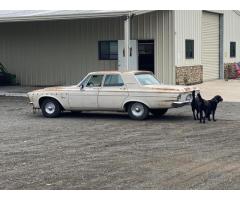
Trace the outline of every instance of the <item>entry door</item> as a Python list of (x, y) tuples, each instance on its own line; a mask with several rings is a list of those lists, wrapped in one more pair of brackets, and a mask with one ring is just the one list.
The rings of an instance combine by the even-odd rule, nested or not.
[(97, 87), (86, 87), (82, 89), (79, 86), (78, 88), (69, 92), (69, 102), (70, 108), (74, 110), (81, 109), (85, 110), (92, 109), (96, 109), (98, 106), (97, 101), (97, 97), (99, 90), (99, 88)]
[[(130, 40), (129, 59), (129, 66), (128, 71), (134, 70), (138, 70), (138, 45), (137, 40)], [(125, 48), (124, 44), (124, 40), (118, 40), (118, 70), (121, 71), (127, 71), (126, 62)]]
[(139, 40), (138, 43), (138, 58), (139, 70), (143, 70), (150, 71), (154, 73), (154, 40)]

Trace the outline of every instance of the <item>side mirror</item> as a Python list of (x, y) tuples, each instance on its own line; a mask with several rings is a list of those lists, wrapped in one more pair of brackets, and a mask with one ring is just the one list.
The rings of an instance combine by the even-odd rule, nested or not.
[(80, 84), (80, 89), (81, 91), (84, 87), (83, 83), (81, 86)]

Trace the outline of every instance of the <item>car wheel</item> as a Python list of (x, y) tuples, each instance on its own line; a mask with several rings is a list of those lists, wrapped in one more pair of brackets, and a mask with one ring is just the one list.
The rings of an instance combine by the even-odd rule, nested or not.
[(142, 120), (148, 117), (149, 111), (148, 107), (143, 104), (138, 102), (133, 102), (135, 103), (131, 103), (128, 107), (128, 113), (131, 118), (135, 120)]
[(61, 108), (59, 103), (56, 100), (52, 99), (45, 99), (42, 104), (41, 106), (42, 114), (46, 117), (50, 118), (54, 118), (59, 116), (61, 112)]
[(151, 112), (154, 116), (159, 117), (163, 116), (168, 110), (169, 109), (153, 109), (155, 110), (151, 110)]

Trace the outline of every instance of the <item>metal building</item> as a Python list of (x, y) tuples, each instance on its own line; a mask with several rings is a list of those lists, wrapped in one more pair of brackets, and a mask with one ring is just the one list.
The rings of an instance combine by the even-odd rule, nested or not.
[(76, 83), (90, 71), (107, 70), (151, 70), (162, 82), (172, 84), (189, 84), (223, 77), (225, 63), (240, 62), (240, 16), (239, 11), (171, 11), (153, 10), (151, 11), (0, 11), (0, 60), (7, 68), (9, 72), (17, 75), (17, 81), (22, 85), (42, 86), (49, 85), (66, 85)]

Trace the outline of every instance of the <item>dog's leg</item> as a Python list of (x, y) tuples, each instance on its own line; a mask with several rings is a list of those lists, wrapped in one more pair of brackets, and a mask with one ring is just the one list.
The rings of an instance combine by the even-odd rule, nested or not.
[(208, 121), (211, 121), (210, 114), (208, 117)]
[(195, 109), (193, 107), (192, 109), (194, 120), (196, 120), (195, 111)]
[(215, 110), (216, 112), (215, 108), (212, 112), (212, 116), (214, 123), (216, 121), (215, 116)]
[(211, 112), (209, 110), (207, 113), (207, 116), (206, 116), (208, 119), (208, 121), (211, 121)]
[(200, 111), (200, 123), (202, 123), (203, 115), (203, 113), (201, 109)]
[(199, 111), (197, 109), (197, 112), (196, 117), (198, 121), (199, 119)]
[(203, 113), (204, 113), (203, 119), (203, 123), (205, 123), (206, 116), (206, 112), (205, 109)]

